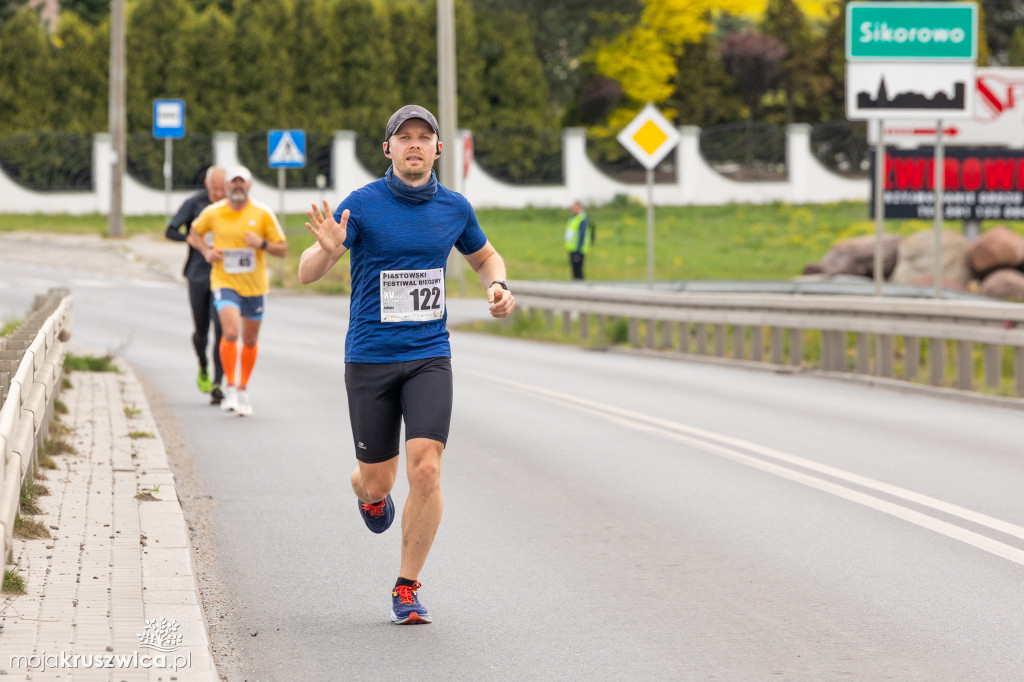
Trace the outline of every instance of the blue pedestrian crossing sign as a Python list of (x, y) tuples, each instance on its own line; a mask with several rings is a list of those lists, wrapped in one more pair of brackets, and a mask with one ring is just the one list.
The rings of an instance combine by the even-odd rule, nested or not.
[(306, 138), (304, 130), (273, 130), (268, 132), (268, 164), (270, 168), (303, 168), (306, 164)]
[(153, 136), (157, 139), (182, 139), (185, 134), (185, 104), (183, 99), (156, 99), (153, 103)]

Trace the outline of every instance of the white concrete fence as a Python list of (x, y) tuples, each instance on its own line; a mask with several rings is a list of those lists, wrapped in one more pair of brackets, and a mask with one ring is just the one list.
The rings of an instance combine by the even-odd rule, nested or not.
[(13, 527), (20, 503), (20, 494), (24, 485), (32, 480), (39, 450), (47, 433), (54, 414), (54, 404), (63, 376), (64, 346), (69, 337), (72, 321), (72, 297), (68, 289), (53, 289), (44, 296), (37, 296), (31, 311), (20, 328), (10, 335), (0, 338), (0, 548), (4, 564), (13, 545)]
[[(869, 180), (843, 178), (824, 167), (810, 152), (811, 125), (794, 123), (786, 128), (786, 181), (740, 182), (723, 177), (712, 168), (700, 154), (700, 129), (691, 125), (679, 128), (681, 140), (674, 153), (678, 179), (672, 183), (655, 183), (654, 204), (667, 206), (718, 205), (733, 203), (826, 203), (849, 200), (868, 201)], [(587, 157), (585, 129), (571, 128), (562, 131), (563, 185), (521, 185), (502, 182), (491, 177), (474, 160), (457, 188), (478, 208), (566, 207), (577, 199), (589, 204), (604, 204), (621, 194), (646, 202), (645, 185), (620, 183), (600, 171)], [(94, 134), (92, 154), (93, 191), (38, 192), (21, 187), (0, 171), (0, 213), (87, 214), (108, 212), (110, 203), (111, 149), (109, 134)], [(356, 134), (351, 131), (335, 131), (331, 159), (333, 184), (323, 194), (335, 204), (351, 191), (375, 179), (356, 159)], [(147, 187), (128, 175), (124, 185), (124, 211), (126, 215), (160, 214), (165, 210), (166, 192)], [(238, 163), (237, 133), (221, 132), (213, 135), (213, 162), (224, 167)], [(284, 208), (287, 213), (301, 213), (320, 198), (321, 190), (302, 188), (285, 190)], [(279, 210), (282, 203), (277, 187), (254, 180), (253, 196)], [(171, 202), (175, 208), (195, 190), (172, 191)], [(450, 146), (461, 153), (465, 144)]]

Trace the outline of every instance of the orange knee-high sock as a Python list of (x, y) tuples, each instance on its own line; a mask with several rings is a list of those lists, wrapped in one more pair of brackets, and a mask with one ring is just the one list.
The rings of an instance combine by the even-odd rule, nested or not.
[(237, 342), (229, 342), (222, 337), (219, 350), (224, 374), (228, 385), (235, 385), (235, 375), (237, 359)]
[(258, 344), (251, 347), (243, 344), (241, 352), (241, 372), (240, 389), (246, 387), (257, 357), (258, 349)]

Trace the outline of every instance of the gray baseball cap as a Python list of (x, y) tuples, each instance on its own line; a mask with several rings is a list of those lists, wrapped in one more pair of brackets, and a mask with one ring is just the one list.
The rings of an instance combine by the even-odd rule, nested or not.
[(434, 116), (426, 108), (416, 105), (405, 105), (396, 111), (390, 118), (387, 124), (385, 138), (386, 142), (399, 128), (403, 123), (410, 119), (418, 118), (428, 123), (435, 133), (439, 135), (439, 126)]

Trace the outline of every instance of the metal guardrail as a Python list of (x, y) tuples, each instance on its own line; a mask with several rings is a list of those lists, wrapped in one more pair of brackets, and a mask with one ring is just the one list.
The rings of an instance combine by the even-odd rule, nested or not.
[(614, 325), (625, 319), (629, 346), (737, 361), (766, 363), (783, 368), (815, 369), (830, 373), (859, 374), (975, 391), (980, 383), (992, 391), (1024, 398), (1024, 305), (997, 302), (984, 299), (926, 299), (821, 295), (790, 295), (752, 292), (706, 293), (516, 282), (513, 288), (522, 314), (540, 314), (548, 327), (554, 330), (556, 314), (561, 317), (561, 332), (588, 343), (598, 334), (611, 339)]
[(5, 563), (13, 544), (13, 528), (20, 501), (21, 488), (33, 477), (37, 454), (53, 417), (54, 399), (61, 386), (63, 374), (64, 344), (70, 337), (73, 300), (69, 289), (51, 289), (47, 294), (36, 297), (25, 321), (14, 333), (0, 338), (0, 529), (2, 537), (2, 557)]

